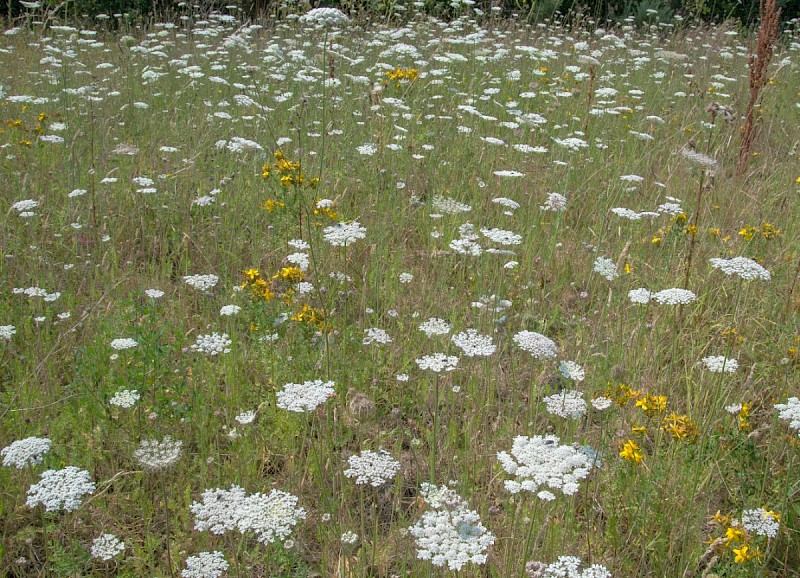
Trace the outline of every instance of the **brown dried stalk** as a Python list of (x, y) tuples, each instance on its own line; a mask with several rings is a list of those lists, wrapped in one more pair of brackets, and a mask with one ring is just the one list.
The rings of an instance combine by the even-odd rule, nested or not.
[(745, 172), (755, 134), (755, 111), (760, 105), (763, 95), (763, 89), (768, 82), (767, 69), (773, 54), (778, 35), (778, 26), (781, 10), (777, 5), (777, 0), (760, 0), (759, 11), (760, 23), (758, 31), (755, 54), (751, 53), (748, 60), (750, 96), (747, 109), (743, 139), (740, 148), (736, 174), (741, 175)]

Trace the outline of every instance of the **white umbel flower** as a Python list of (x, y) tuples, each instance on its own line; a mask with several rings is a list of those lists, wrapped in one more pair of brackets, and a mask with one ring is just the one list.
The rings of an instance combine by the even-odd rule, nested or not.
[(350, 223), (341, 222), (335, 225), (327, 227), (323, 230), (323, 237), (330, 245), (338, 247), (345, 247), (360, 239), (366, 238), (366, 228), (360, 225), (356, 220)]
[(652, 292), (644, 288), (637, 288), (639, 289), (630, 290), (628, 293), (628, 297), (631, 302), (637, 304), (645, 304), (649, 303), (653, 296)]
[(419, 325), (419, 330), (425, 333), (428, 338), (432, 337), (436, 335), (447, 335), (452, 329), (452, 325), (440, 318), (433, 317)]
[(739, 365), (737, 359), (729, 359), (724, 356), (709, 356), (702, 359), (702, 362), (705, 366), (707, 370), (713, 373), (733, 373), (737, 371)]
[(581, 559), (573, 556), (560, 556), (557, 561), (549, 564), (537, 561), (529, 562), (526, 566), (526, 573), (533, 578), (611, 578), (612, 575), (607, 568), (599, 564), (594, 564), (581, 569)]
[(779, 417), (782, 419), (790, 422), (789, 427), (796, 430), (800, 430), (800, 398), (796, 397), (789, 397), (786, 404), (775, 404), (775, 408), (779, 411)]
[(565, 391), (548, 396), (543, 399), (549, 414), (565, 418), (578, 419), (587, 413), (587, 405), (581, 393), (577, 391)]
[(579, 481), (587, 477), (593, 465), (587, 454), (572, 446), (559, 444), (559, 438), (553, 435), (532, 437), (518, 436), (513, 441), (511, 453), (499, 452), (497, 456), (504, 470), (516, 478), (512, 480), (506, 480), (505, 486), (508, 491), (515, 494), (524, 491), (536, 493), (543, 485), (552, 490), (559, 490), (566, 495), (573, 495), (579, 490)]
[(231, 352), (229, 347), (232, 343), (227, 333), (219, 334), (215, 333), (198, 336), (195, 343), (190, 348), (197, 352), (206, 354), (210, 356), (215, 356)]
[(183, 442), (179, 440), (173, 440), (170, 436), (166, 436), (160, 441), (154, 439), (146, 440), (142, 440), (138, 449), (133, 452), (133, 456), (146, 470), (155, 471), (170, 467), (175, 464), (181, 455)]
[(374, 487), (378, 487), (392, 480), (400, 468), (400, 463), (391, 456), (386, 450), (381, 449), (377, 452), (366, 450), (357, 455), (351, 456), (348, 461), (350, 467), (344, 471), (345, 477), (354, 478), (357, 485), (364, 485), (368, 484)]
[(779, 516), (773, 512), (769, 511), (763, 508), (752, 509), (743, 511), (741, 521), (743, 527), (748, 533), (771, 538), (776, 537), (780, 526)]
[(109, 404), (117, 406), (126, 409), (133, 407), (141, 397), (137, 390), (122, 390), (115, 393), (113, 397), (109, 400)]
[[(417, 558), (424, 560), (430, 560), (433, 565), (439, 567), (447, 566), (451, 571), (458, 571), (467, 564), (483, 564), (487, 562), (486, 550), (495, 542), (495, 536), (484, 527), (477, 512), (469, 509), (465, 501), (443, 486), (438, 488), (429, 484), (423, 484), (422, 494), (433, 510), (427, 511), (415, 525), (409, 529), (409, 533), (414, 537), (417, 548)], [(447, 494), (451, 499), (441, 501), (442, 494)]]
[(747, 280), (762, 280), (767, 281), (771, 280), (771, 273), (754, 260), (741, 256), (729, 259), (717, 258), (710, 259), (709, 262), (713, 268), (718, 269), (728, 276), (737, 276), (742, 279)]
[(420, 369), (425, 370), (429, 370), (438, 373), (445, 371), (454, 371), (460, 359), (454, 356), (448, 356), (443, 353), (436, 353), (434, 354), (415, 359), (415, 361)]
[(606, 279), (612, 281), (617, 278), (619, 274), (616, 269), (616, 265), (614, 261), (605, 257), (598, 257), (593, 264), (593, 271), (596, 272)]
[(7, 341), (11, 339), (14, 334), (16, 334), (16, 330), (15, 326), (11, 325), (0, 326), (0, 339)]
[(653, 294), (652, 298), (660, 304), (675, 305), (686, 305), (694, 302), (697, 298), (693, 292), (689, 290), (678, 288), (669, 288)]
[(582, 381), (585, 377), (585, 371), (579, 364), (573, 361), (560, 361), (558, 369), (562, 376), (573, 381), (578, 382)]
[(111, 560), (125, 550), (125, 543), (112, 534), (106, 533), (94, 539), (92, 544), (91, 551), (92, 557), (107, 561)]
[(469, 329), (465, 332), (461, 332), (451, 337), (451, 341), (468, 357), (486, 357), (495, 353), (496, 347), (493, 343), (491, 337), (479, 334), (476, 329)]
[(554, 359), (558, 353), (558, 347), (552, 340), (543, 335), (536, 332), (526, 330), (519, 332), (513, 336), (513, 340), (520, 348), (529, 353), (535, 358), (540, 360), (545, 359)]
[(0, 450), (0, 454), (3, 458), (3, 466), (14, 467), (18, 469), (40, 465), (44, 459), (44, 455), (48, 453), (51, 448), (52, 444), (51, 440), (47, 438), (29, 437), (24, 439), (15, 441), (8, 446)]
[(277, 407), (290, 411), (300, 413), (312, 411), (335, 394), (333, 381), (312, 380), (300, 384), (294, 383), (287, 383), (282, 391), (277, 392)]
[(74, 466), (68, 466), (59, 470), (48, 470), (42, 473), (41, 480), (36, 484), (31, 485), (28, 491), (27, 505), (32, 508), (42, 504), (47, 512), (64, 510), (68, 512), (75, 510), (81, 505), (83, 497), (94, 492), (96, 487), (88, 471), (80, 469)]
[(200, 275), (184, 276), (183, 279), (185, 283), (194, 288), (201, 291), (207, 291), (213, 288), (218, 283), (219, 279), (216, 275), (210, 274), (205, 275)]
[(224, 558), (223, 552), (217, 551), (213, 552), (203, 552), (194, 556), (188, 557), (186, 561), (186, 567), (180, 575), (184, 578), (218, 578), (223, 575), (230, 565)]
[(314, 8), (302, 16), (300, 20), (303, 24), (327, 27), (340, 27), (345, 25), (349, 22), (349, 18), (341, 11), (335, 8), (321, 7), (323, 8)]
[(113, 349), (118, 350), (124, 350), (134, 348), (138, 346), (138, 342), (131, 338), (120, 338), (112, 340), (110, 344)]

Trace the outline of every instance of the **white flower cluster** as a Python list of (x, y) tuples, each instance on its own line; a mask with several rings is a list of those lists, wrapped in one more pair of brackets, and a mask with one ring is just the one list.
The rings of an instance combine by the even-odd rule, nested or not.
[(779, 417), (782, 419), (790, 422), (789, 427), (796, 430), (800, 430), (800, 399), (797, 397), (789, 397), (786, 404), (775, 404), (775, 408), (779, 410)]
[(38, 287), (18, 288), (12, 288), (12, 294), (22, 294), (29, 298), (33, 298), (42, 297), (45, 302), (54, 302), (61, 296), (60, 292), (49, 293), (44, 289)]
[(374, 487), (378, 487), (392, 480), (400, 468), (400, 463), (396, 460), (384, 449), (381, 449), (377, 452), (367, 450), (352, 456), (348, 460), (349, 468), (344, 471), (345, 477), (354, 478), (357, 485), (362, 485), (369, 484)]
[(558, 347), (552, 340), (543, 335), (536, 332), (526, 330), (519, 332), (513, 336), (514, 342), (523, 350), (529, 353), (536, 359), (551, 359), (555, 358), (558, 352)]
[(220, 310), (220, 316), (235, 316), (241, 311), (241, 307), (236, 305), (224, 305)]
[(721, 271), (728, 276), (735, 275), (744, 280), (762, 280), (767, 281), (771, 280), (771, 273), (754, 260), (741, 256), (729, 259), (717, 258), (713, 258), (709, 260), (712, 267)]
[(713, 373), (723, 373), (721, 372), (734, 373), (739, 368), (738, 360), (734, 359), (729, 359), (724, 356), (709, 356), (702, 359), (702, 362), (708, 370)]
[(495, 353), (496, 349), (496, 345), (494, 345), (490, 336), (485, 336), (480, 334), (474, 329), (469, 329), (465, 332), (461, 332), (451, 337), (452, 342), (468, 357), (482, 357), (489, 356)]
[(652, 294), (653, 299), (660, 304), (677, 305), (686, 305), (696, 301), (697, 297), (692, 291), (679, 288), (670, 288)]
[(256, 412), (252, 410), (248, 410), (241, 413), (236, 416), (235, 419), (239, 424), (244, 425), (248, 425), (254, 421), (256, 417)]
[(234, 485), (228, 490), (222, 489), (206, 490), (202, 495), (202, 501), (193, 503), (190, 508), (196, 519), (195, 528), (199, 531), (207, 530), (216, 536), (235, 529), (243, 534), (251, 530), (256, 534), (257, 540), (263, 544), (268, 544), (278, 540), (284, 540), (290, 536), (294, 526), (306, 517), (305, 509), (297, 507), (298, 498), (289, 493), (274, 489), (268, 494), (259, 493), (247, 494), (243, 488)]
[(125, 543), (112, 534), (106, 533), (94, 539), (92, 544), (91, 551), (92, 557), (107, 561), (111, 560), (125, 550)]
[(113, 397), (109, 400), (109, 404), (127, 409), (133, 407), (141, 397), (137, 390), (122, 390), (115, 393)]
[(526, 565), (526, 573), (529, 578), (611, 578), (612, 574), (603, 565), (595, 564), (587, 567), (581, 570), (581, 559), (573, 556), (560, 556), (557, 561), (549, 564), (538, 562), (531, 562)]
[(15, 326), (11, 325), (0, 326), (0, 338), (7, 341), (11, 339), (16, 332)]
[(546, 405), (546, 408), (549, 414), (565, 418), (578, 419), (587, 413), (587, 405), (580, 392), (576, 391), (564, 391), (560, 393), (545, 397), (543, 400)]
[(111, 341), (111, 347), (116, 350), (124, 350), (136, 347), (138, 346), (138, 342), (131, 338), (119, 338)]
[(629, 300), (633, 303), (640, 304), (648, 304), (653, 296), (652, 292), (644, 288), (637, 288), (639, 289), (629, 290), (628, 295)]
[(378, 328), (370, 328), (365, 330), (365, 336), (362, 342), (363, 345), (368, 345), (374, 343), (381, 345), (392, 343), (392, 339), (385, 330)]
[(145, 291), (145, 295), (149, 298), (154, 299), (158, 299), (164, 296), (164, 291), (157, 289), (148, 289), (146, 290)]
[(450, 242), (449, 247), (454, 251), (460, 254), (479, 257), (483, 252), (483, 248), (476, 242), (481, 238), (475, 231), (474, 226), (470, 223), (465, 223), (459, 226), (458, 230), (460, 238)]
[(566, 495), (573, 495), (579, 490), (579, 481), (587, 477), (593, 465), (586, 454), (573, 446), (559, 445), (559, 438), (553, 435), (532, 437), (516, 436), (513, 442), (511, 453), (499, 452), (497, 456), (504, 470), (516, 478), (515, 480), (505, 480), (505, 489), (514, 494), (524, 491), (535, 492), (542, 486), (561, 491)]
[(762, 507), (743, 511), (741, 521), (743, 527), (749, 533), (770, 538), (776, 537), (780, 526), (779, 516), (773, 512), (769, 511)]
[(354, 546), (358, 542), (359, 536), (354, 532), (349, 530), (343, 533), (342, 532), (340, 539), (342, 543), (347, 546)]
[(282, 391), (277, 392), (277, 407), (283, 409), (294, 412), (302, 413), (312, 411), (331, 397), (335, 396), (334, 381), (313, 380), (302, 383), (289, 383), (285, 385)]
[(612, 281), (619, 276), (619, 274), (616, 269), (616, 265), (614, 261), (605, 257), (598, 257), (593, 264), (593, 271), (610, 281)]
[(219, 280), (218, 276), (211, 274), (201, 275), (184, 276), (183, 279), (186, 284), (200, 291), (206, 291), (212, 289), (217, 284)]
[(420, 369), (425, 370), (430, 370), (437, 373), (444, 371), (453, 371), (456, 367), (459, 361), (458, 357), (452, 356), (448, 356), (443, 353), (437, 353), (414, 359)]
[(198, 336), (195, 343), (191, 347), (192, 350), (212, 356), (230, 352), (229, 346), (233, 343), (227, 333), (219, 334), (215, 333)]
[(424, 332), (429, 338), (435, 335), (446, 335), (451, 331), (452, 325), (440, 318), (431, 317), (419, 326), (419, 330)]
[(357, 240), (366, 238), (366, 228), (360, 225), (356, 220), (350, 223), (341, 222), (335, 225), (327, 227), (323, 230), (323, 237), (330, 245), (338, 247), (345, 247)]
[(133, 457), (147, 470), (155, 471), (167, 468), (177, 462), (181, 455), (183, 442), (179, 440), (174, 440), (169, 436), (165, 436), (162, 441), (154, 440), (142, 440), (138, 449), (133, 452)]
[(3, 458), (3, 466), (14, 467), (18, 469), (22, 469), (28, 467), (36, 466), (42, 463), (44, 456), (51, 449), (52, 443), (50, 439), (46, 438), (29, 437), (24, 439), (15, 441), (8, 446), (0, 450), (0, 454)]
[(398, 278), (401, 283), (406, 284), (410, 283), (413, 279), (414, 278), (412, 274), (405, 272), (399, 274)]
[(68, 466), (59, 470), (48, 470), (42, 473), (41, 480), (36, 484), (31, 485), (28, 491), (27, 505), (32, 508), (42, 504), (47, 512), (63, 510), (69, 512), (75, 510), (81, 505), (83, 496), (94, 492), (96, 488), (89, 472), (73, 466)]
[(202, 552), (195, 556), (188, 557), (186, 561), (186, 567), (180, 575), (184, 578), (219, 578), (228, 569), (229, 565), (225, 559), (223, 553), (218, 550), (213, 552)]
[(573, 381), (578, 382), (582, 381), (585, 377), (585, 371), (579, 364), (573, 361), (560, 361), (558, 369), (562, 376)]
[(438, 212), (451, 215), (454, 214), (470, 212), (473, 208), (469, 205), (461, 203), (453, 199), (438, 195), (432, 199), (432, 207)]
[(345, 25), (349, 22), (349, 18), (341, 11), (335, 8), (321, 7), (323, 8), (315, 8), (303, 15), (300, 19), (301, 22), (308, 25), (312, 25), (336, 27)]
[[(444, 486), (438, 488), (425, 482), (422, 487), (422, 494), (428, 504), (434, 509), (426, 512), (422, 517), (408, 532), (414, 537), (417, 547), (417, 558), (424, 560), (430, 560), (434, 566), (441, 567), (446, 564), (450, 570), (458, 571), (467, 563), (483, 564), (487, 561), (486, 550), (495, 542), (495, 536), (483, 526), (477, 513), (469, 509), (466, 501)], [(444, 494), (448, 499), (441, 499)]]
[(539, 208), (544, 211), (555, 212), (562, 212), (566, 210), (567, 206), (567, 199), (562, 194), (552, 192), (548, 193), (548, 197), (544, 204)]
[(506, 246), (511, 245), (519, 245), (522, 241), (522, 236), (509, 231), (495, 228), (488, 229), (483, 227), (480, 231), (486, 238), (495, 243)]
[(611, 407), (613, 400), (604, 396), (600, 396), (591, 400), (591, 403), (594, 408), (599, 411), (603, 411)]

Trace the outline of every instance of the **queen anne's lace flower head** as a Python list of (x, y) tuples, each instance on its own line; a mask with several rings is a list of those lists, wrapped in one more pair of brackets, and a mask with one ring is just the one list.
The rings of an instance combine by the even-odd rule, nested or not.
[(541, 334), (530, 331), (521, 331), (514, 335), (513, 340), (520, 348), (529, 353), (536, 359), (551, 359), (555, 358), (558, 352), (558, 348), (552, 340)]
[(330, 245), (338, 247), (345, 247), (360, 239), (366, 238), (366, 228), (360, 225), (356, 220), (350, 223), (341, 222), (335, 225), (327, 227), (323, 229), (323, 237)]
[(182, 578), (218, 578), (226, 572), (229, 566), (228, 562), (224, 558), (223, 552), (218, 551), (212, 552), (202, 552), (197, 555), (188, 557), (186, 561), (186, 567), (181, 574)]
[(423, 484), (422, 493), (427, 503), (434, 509), (427, 511), (417, 523), (408, 532), (414, 537), (417, 547), (417, 558), (424, 560), (430, 560), (434, 566), (441, 567), (445, 565), (451, 570), (458, 571), (467, 563), (483, 564), (487, 561), (486, 550), (495, 542), (495, 536), (483, 526), (477, 513), (469, 509), (466, 501), (445, 487), (437, 487), (430, 484)]
[(598, 564), (594, 564), (581, 570), (581, 559), (573, 556), (560, 556), (557, 561), (549, 564), (537, 561), (529, 562), (526, 566), (526, 573), (529, 578), (611, 578), (612, 574), (603, 566)]
[(762, 280), (769, 281), (771, 278), (769, 271), (755, 261), (746, 257), (740, 256), (729, 259), (717, 258), (713, 258), (709, 260), (712, 267), (721, 271), (728, 276), (737, 276), (742, 279), (747, 280)]
[(428, 338), (437, 335), (446, 335), (451, 331), (452, 325), (440, 318), (433, 317), (419, 325), (419, 330), (424, 332)]
[(292, 383), (287, 383), (282, 391), (277, 392), (277, 407), (290, 411), (300, 413), (312, 411), (335, 394), (333, 381), (312, 380), (300, 384)]
[(702, 362), (705, 366), (707, 370), (713, 373), (720, 373), (724, 372), (729, 373), (734, 373), (739, 368), (738, 360), (734, 359), (729, 359), (724, 356), (709, 356), (702, 359)]
[(198, 336), (195, 343), (190, 347), (194, 351), (206, 354), (210, 356), (215, 356), (230, 352), (229, 346), (233, 343), (227, 333), (219, 334), (215, 332), (214, 333)]
[(468, 357), (484, 357), (492, 355), (496, 351), (496, 347), (493, 343), (491, 337), (479, 334), (476, 329), (469, 329), (465, 332), (461, 332), (451, 337), (451, 341)]
[(536, 493), (542, 485), (554, 490), (559, 490), (566, 495), (571, 495), (577, 492), (579, 488), (578, 482), (588, 476), (592, 466), (587, 454), (572, 446), (559, 445), (559, 438), (553, 435), (532, 437), (518, 436), (513, 441), (511, 453), (499, 452), (497, 457), (505, 471), (516, 478), (505, 481), (505, 488), (512, 493), (519, 493), (523, 490)]
[(260, 543), (267, 544), (280, 540), (285, 540), (290, 536), (293, 528), (306, 517), (305, 509), (297, 507), (298, 497), (274, 488), (269, 494), (258, 493), (248, 494), (240, 486), (232, 486), (230, 490), (218, 489), (205, 491), (202, 495), (202, 501), (193, 503), (190, 509), (196, 518), (195, 527), (198, 531), (207, 530), (216, 535), (221, 535), (235, 529), (244, 534), (249, 531), (253, 531)]
[(670, 288), (658, 292), (652, 295), (652, 298), (660, 304), (677, 305), (686, 305), (694, 302), (697, 298), (693, 292), (689, 290), (678, 288)]
[(196, 289), (202, 291), (207, 291), (213, 288), (217, 284), (219, 280), (218, 276), (212, 274), (202, 275), (183, 276), (185, 283)]
[(125, 550), (125, 543), (112, 534), (106, 533), (94, 539), (92, 544), (91, 551), (92, 557), (107, 561), (111, 560)]
[(559, 362), (559, 373), (567, 379), (577, 382), (582, 381), (585, 377), (585, 371), (579, 364), (573, 361), (565, 361), (567, 360)]
[(109, 400), (109, 404), (117, 406), (126, 409), (133, 407), (141, 397), (137, 390), (123, 390), (115, 393), (113, 397)]
[(458, 357), (452, 356), (448, 356), (443, 353), (436, 353), (434, 354), (415, 359), (415, 361), (420, 369), (425, 370), (429, 370), (438, 373), (445, 371), (454, 371), (459, 361)]
[(3, 458), (3, 466), (9, 466), (21, 469), (28, 467), (36, 466), (42, 463), (45, 454), (49, 452), (52, 444), (51, 440), (47, 438), (28, 437), (24, 439), (15, 441), (8, 446), (0, 450), (0, 454)]
[(747, 532), (761, 536), (772, 538), (776, 537), (780, 526), (780, 518), (775, 512), (769, 511), (763, 508), (752, 509), (743, 511), (741, 521), (742, 525)]
[(344, 471), (345, 477), (354, 478), (357, 485), (363, 485), (368, 484), (374, 487), (378, 487), (390, 481), (396, 475), (400, 468), (400, 463), (396, 460), (385, 450), (382, 449), (377, 452), (367, 450), (360, 453), (361, 454), (351, 456), (348, 461), (350, 467)]
[(605, 257), (598, 257), (593, 264), (593, 271), (596, 272), (608, 280), (611, 281), (618, 277), (619, 275), (616, 269), (616, 265), (614, 261)]
[(565, 418), (577, 419), (585, 415), (587, 409), (587, 405), (581, 393), (577, 391), (564, 391), (544, 398), (547, 410), (550, 414)]
[(349, 22), (349, 18), (341, 11), (335, 8), (322, 7), (312, 9), (301, 17), (300, 20), (303, 24), (327, 27), (340, 27), (345, 25)]
[(142, 440), (138, 449), (133, 452), (133, 456), (146, 470), (156, 471), (170, 467), (175, 464), (181, 455), (183, 442), (179, 440), (173, 440), (170, 436), (166, 436), (160, 441), (154, 439), (146, 440)]
[(789, 427), (796, 430), (800, 431), (800, 398), (796, 397), (789, 397), (786, 404), (775, 404), (775, 408), (779, 410), (779, 417), (782, 419), (790, 422)]
[(68, 512), (75, 510), (81, 505), (83, 497), (94, 492), (96, 487), (88, 471), (72, 466), (68, 466), (59, 470), (48, 470), (42, 473), (41, 480), (29, 488), (28, 493), (27, 505), (32, 508), (42, 504), (47, 512), (64, 510)]

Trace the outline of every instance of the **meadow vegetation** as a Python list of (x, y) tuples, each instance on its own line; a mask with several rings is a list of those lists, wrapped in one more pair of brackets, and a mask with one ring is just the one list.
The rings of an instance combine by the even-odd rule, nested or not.
[(799, 40), (790, 24), (780, 31), (753, 114), (749, 149), (737, 172), (750, 90), (747, 66), (757, 38), (732, 26), (694, 27), (672, 22), (645, 26), (517, 22), (473, 13), (466, 4), (452, 22), (419, 15), (398, 26), (351, 22), (333, 8), (280, 20), (243, 22), (237, 13), (193, 13), (172, 21), (113, 31), (105, 20), (90, 29), (30, 17), (0, 39), (0, 201), (2, 256), (0, 260), (0, 570), (5, 576), (413, 577), (800, 576), (799, 230), (800, 154)]

